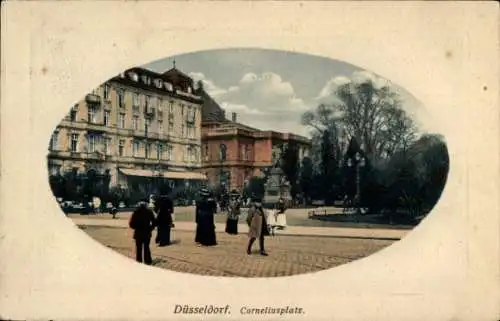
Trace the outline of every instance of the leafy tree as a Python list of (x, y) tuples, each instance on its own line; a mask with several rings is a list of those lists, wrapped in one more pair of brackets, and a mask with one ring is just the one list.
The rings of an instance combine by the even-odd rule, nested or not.
[(263, 198), (265, 193), (265, 178), (255, 176), (250, 178), (248, 184), (245, 188), (244, 190), (244, 194), (250, 196), (255, 195), (256, 197)]
[(313, 193), (312, 188), (313, 190), (314, 170), (312, 160), (308, 157), (303, 157), (300, 170), (300, 189), (304, 198), (306, 205), (310, 203)]
[(449, 168), (449, 158), (445, 142), (441, 136), (428, 134), (423, 136), (409, 147), (406, 151), (401, 151), (392, 156), (386, 163), (379, 167), (377, 172), (378, 182), (380, 189), (378, 197), (378, 204), (374, 205), (379, 211), (384, 209), (393, 215), (398, 209), (402, 209), (409, 214), (414, 217), (427, 213), (437, 202), (445, 185)]
[(297, 183), (299, 175), (299, 150), (297, 144), (293, 143), (289, 143), (283, 151), (281, 155), (281, 169), (285, 175), (287, 180), (291, 185), (291, 195), (294, 199), (298, 193)]

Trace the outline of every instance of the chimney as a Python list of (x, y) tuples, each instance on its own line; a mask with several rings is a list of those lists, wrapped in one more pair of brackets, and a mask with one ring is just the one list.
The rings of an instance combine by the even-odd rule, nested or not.
[(233, 112), (232, 113), (232, 122), (237, 122), (237, 113)]

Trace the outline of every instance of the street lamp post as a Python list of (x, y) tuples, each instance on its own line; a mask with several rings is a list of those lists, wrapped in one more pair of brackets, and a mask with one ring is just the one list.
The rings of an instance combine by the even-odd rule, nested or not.
[(355, 156), (354, 154), (354, 159), (350, 158), (348, 160), (348, 166), (351, 167), (355, 166), (356, 176), (356, 190), (355, 201), (357, 220), (358, 220), (361, 213), (361, 209), (360, 196), (361, 192), (360, 183), (360, 168), (364, 167), (365, 165), (365, 158), (358, 152), (356, 152)]

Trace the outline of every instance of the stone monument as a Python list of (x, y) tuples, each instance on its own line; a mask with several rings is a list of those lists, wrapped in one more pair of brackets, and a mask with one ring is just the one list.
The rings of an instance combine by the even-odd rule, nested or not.
[(286, 206), (289, 206), (291, 199), (291, 192), (290, 194), (291, 187), (289, 183), (286, 179), (285, 175), (282, 170), (279, 161), (271, 170), (267, 181), (265, 185), (265, 189), (263, 201), (263, 205), (267, 208), (272, 208), (278, 201), (280, 197), (284, 199)]

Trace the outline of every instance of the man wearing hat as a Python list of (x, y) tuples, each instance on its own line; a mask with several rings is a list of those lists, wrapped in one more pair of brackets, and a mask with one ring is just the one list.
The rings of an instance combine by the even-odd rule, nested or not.
[(150, 265), (152, 262), (150, 247), (150, 242), (153, 230), (154, 230), (156, 223), (155, 215), (148, 207), (148, 200), (144, 200), (139, 203), (138, 208), (134, 211), (129, 221), (129, 227), (134, 230), (134, 237), (136, 245), (136, 259), (139, 263), (143, 261), (143, 253), (144, 255), (144, 263)]
[(202, 188), (199, 193), (200, 197), (196, 204), (196, 222), (197, 226), (196, 231), (195, 242), (205, 246), (210, 246), (217, 245), (215, 229), (214, 217), (216, 210), (217, 206), (215, 200), (212, 196), (210, 192), (206, 188)]
[(265, 236), (269, 235), (266, 218), (262, 205), (262, 201), (260, 198), (253, 196), (251, 205), (247, 215), (247, 223), (249, 226), (249, 230), (248, 234), (249, 238), (249, 242), (247, 248), (247, 254), (250, 255), (252, 246), (256, 239), (259, 239), (260, 254), (264, 256), (268, 255), (265, 250), (264, 241)]

